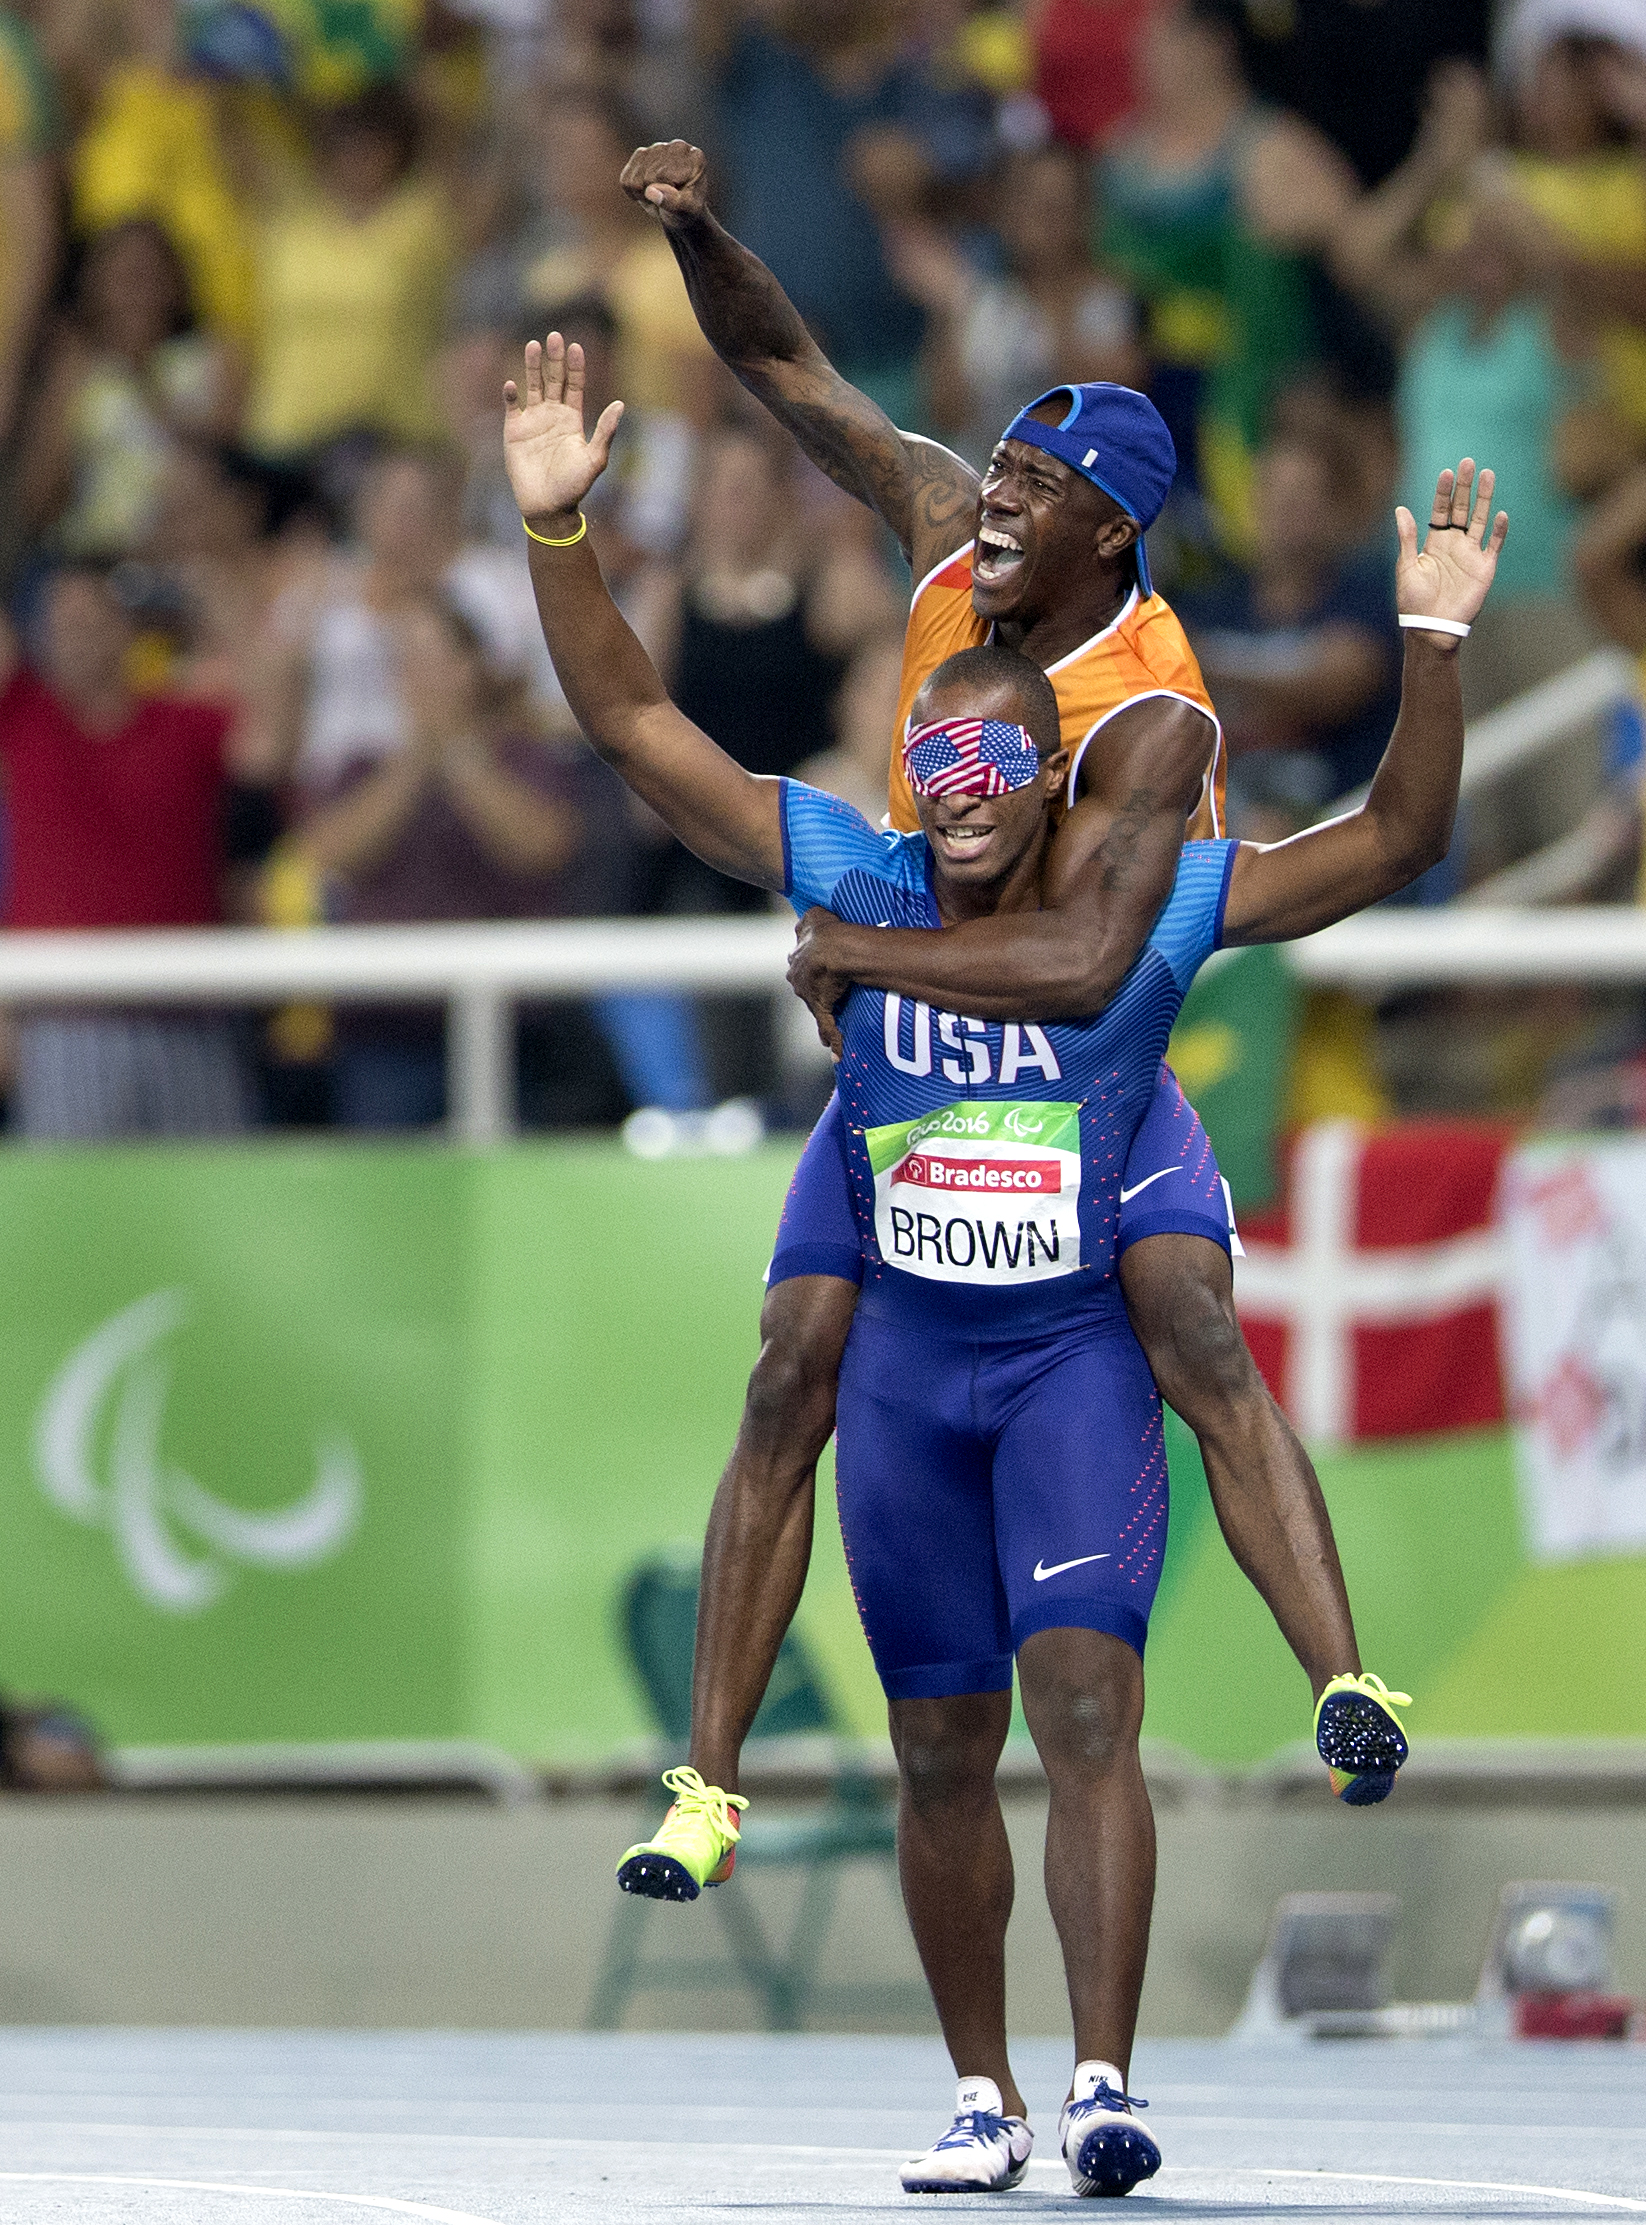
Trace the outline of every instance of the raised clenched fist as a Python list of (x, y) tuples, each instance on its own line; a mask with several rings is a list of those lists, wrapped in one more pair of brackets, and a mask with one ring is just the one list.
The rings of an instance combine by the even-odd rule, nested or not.
[(629, 198), (644, 205), (669, 228), (701, 218), (707, 207), (706, 159), (701, 150), (682, 140), (655, 143), (636, 151), (625, 165), (620, 182)]

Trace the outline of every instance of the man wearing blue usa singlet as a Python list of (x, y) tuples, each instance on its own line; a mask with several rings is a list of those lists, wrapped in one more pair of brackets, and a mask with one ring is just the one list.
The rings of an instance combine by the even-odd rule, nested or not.
[[(903, 432), (832, 367), (769, 271), (715, 220), (702, 151), (677, 140), (637, 150), (623, 170), (622, 189), (662, 225), (703, 331), (727, 367), (842, 489), (877, 512), (902, 547), (914, 578), (891, 758), (891, 823), (906, 832), (919, 825), (899, 746), (916, 698), (938, 666), (961, 648), (999, 640), (1033, 658), (1052, 683), (1071, 760), (1040, 910), (972, 919), (937, 934), (855, 926), (819, 909), (804, 920), (789, 977), (834, 1048), (834, 1009), (853, 978), (926, 1003), (935, 1011), (1041, 1021), (1100, 1010), (1134, 961), (1171, 886), (1183, 840), (1220, 836), (1225, 753), (1216, 710), (1175, 614), (1151, 586), (1145, 538), (1172, 485), (1176, 451), (1147, 396), (1103, 382), (1055, 389), (1028, 403), (1006, 427), (982, 478), (934, 441)], [(1325, 1502), (1306, 1452), (1256, 1370), (1234, 1313), (1230, 1205), (1208, 1137), (1165, 1065), (1122, 1181), (1119, 1276), (1128, 1314), (1162, 1394), (1196, 1436), (1216, 1517), (1234, 1558), (1262, 1595), (1312, 1687), (1316, 1743), (1339, 1798), (1358, 1807), (1386, 1798), (1408, 1747), (1388, 1693), (1363, 1667)], [(698, 1601), (688, 1762), (708, 1782), (738, 1791), (741, 1750), (803, 1588), (812, 1538), (816, 1466), (834, 1428), (837, 1380), (863, 1269), (838, 1098), (802, 1152), (782, 1213), (742, 1420), (708, 1518)], [(626, 1862), (618, 1873), (627, 1890), (652, 1890), (650, 1872)]]
[[(1124, 2092), (1153, 1890), (1153, 1827), (1138, 1756), (1144, 1638), (1165, 1539), (1167, 1491), (1157, 1395), (1112, 1273), (1122, 1170), (1183, 991), (1212, 948), (1308, 933), (1402, 886), (1447, 846), (1463, 746), (1454, 647), (1483, 600), (1507, 526), (1500, 514), (1487, 540), (1492, 475), (1443, 474), (1425, 551), (1402, 510), (1401, 601), (1412, 631), (1401, 717), (1365, 807), (1272, 849), (1218, 840), (1188, 844), (1143, 949), (1100, 1014), (1040, 1024), (966, 1019), (872, 986), (853, 989), (838, 1015), (849, 1171), (868, 1263), (841, 1379), (838, 1462), (843, 1530), (860, 1611), (886, 1692), (900, 1775), (899, 1855), (906, 1905), (961, 2087), (950, 2131), (902, 2173), (910, 2191), (998, 2190), (1021, 2180), (1033, 2144), (1006, 2050), (1003, 1959), (1012, 1874), (993, 1776), (1010, 1720), (1013, 1663), (1051, 1790), (1045, 1878), (1064, 1953), (1079, 2061), (1059, 2133), (1077, 2193), (1124, 2193), (1161, 2160)], [(996, 644), (968, 650), (937, 668), (917, 699), (904, 751), (920, 832), (881, 835), (848, 806), (799, 784), (749, 776), (678, 712), (605, 591), (578, 506), (607, 460), (620, 404), (584, 440), (581, 355), (552, 336), (506, 393), (505, 456), (528, 535), (543, 630), (573, 711), (594, 747), (689, 846), (718, 870), (892, 934), (1036, 910), (1043, 901), (1055, 802), (1070, 767), (1049, 682), (1030, 660)], [(671, 1772), (690, 1831), (633, 1856), (694, 1892), (730, 1873), (743, 1800)]]

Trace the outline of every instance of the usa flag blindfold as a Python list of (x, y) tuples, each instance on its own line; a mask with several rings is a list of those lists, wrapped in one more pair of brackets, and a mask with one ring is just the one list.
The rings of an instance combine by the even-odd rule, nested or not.
[(943, 719), (910, 728), (904, 744), (904, 763), (911, 790), (919, 795), (997, 797), (1029, 784), (1039, 775), (1040, 763), (1037, 745), (1023, 726), (995, 720)]

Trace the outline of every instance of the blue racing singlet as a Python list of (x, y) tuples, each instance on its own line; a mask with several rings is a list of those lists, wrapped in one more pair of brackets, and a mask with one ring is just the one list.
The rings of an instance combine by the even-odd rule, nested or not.
[[(1123, 1309), (1114, 1268), (1122, 1180), (1133, 1136), (1151, 1101), (1171, 1027), (1194, 974), (1220, 940), (1229, 877), (1238, 843), (1223, 840), (1186, 843), (1173, 887), (1140, 954), (1103, 1012), (1091, 1022), (1033, 1024), (976, 1020), (878, 990), (854, 988), (838, 1015), (844, 1047), (836, 1081), (848, 1131), (847, 1158), (865, 1258), (861, 1310), (943, 1332), (993, 1340), (1036, 1335), (1070, 1325), (1084, 1313), (1112, 1318)], [(846, 802), (792, 780), (781, 783), (786, 894), (798, 913), (817, 904), (858, 925), (940, 929), (925, 835), (877, 832)]]

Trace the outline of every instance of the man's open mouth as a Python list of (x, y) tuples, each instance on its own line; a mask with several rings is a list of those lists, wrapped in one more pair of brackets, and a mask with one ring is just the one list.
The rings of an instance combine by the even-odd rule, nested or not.
[(1024, 551), (1021, 542), (1013, 532), (985, 521), (978, 528), (974, 558), (974, 578), (987, 584), (997, 584), (1009, 578), (1024, 561)]
[(956, 861), (969, 861), (981, 855), (996, 831), (993, 825), (962, 824), (933, 828), (930, 838), (936, 843), (940, 853)]

